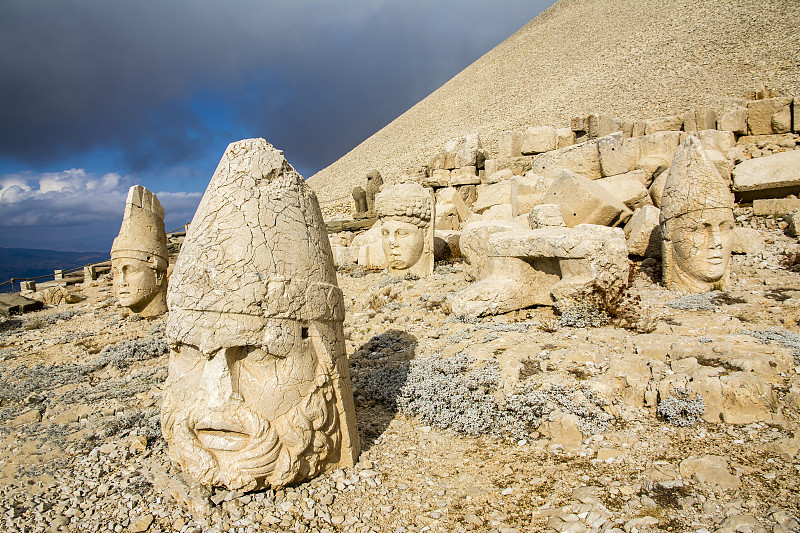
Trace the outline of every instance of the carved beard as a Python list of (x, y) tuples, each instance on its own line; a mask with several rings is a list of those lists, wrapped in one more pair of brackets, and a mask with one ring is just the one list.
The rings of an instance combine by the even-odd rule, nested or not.
[[(224, 485), (231, 490), (254, 490), (268, 486), (279, 487), (317, 475), (331, 456), (334, 461), (340, 450), (341, 438), (335, 399), (330, 383), (326, 382), (301, 401), (287, 413), (275, 419), (272, 424), (240, 404), (220, 411), (210, 411), (200, 400), (190, 403), (180, 402), (170, 387), (166, 388), (161, 414), (162, 432), (169, 445), (170, 458), (179, 464), (199, 483), (210, 486)], [(196, 430), (222, 421), (243, 428), (249, 437), (248, 445), (237, 451), (209, 451), (198, 440)]]

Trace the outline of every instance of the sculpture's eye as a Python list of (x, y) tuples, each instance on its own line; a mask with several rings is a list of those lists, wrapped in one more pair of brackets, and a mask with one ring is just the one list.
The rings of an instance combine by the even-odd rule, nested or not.
[(397, 230), (397, 235), (404, 237), (409, 235), (412, 233), (408, 230), (404, 229), (399, 229), (401, 230)]
[(388, 237), (389, 235), (389, 231), (387, 229), (383, 229), (382, 231), (382, 235), (385, 237)]
[(294, 321), (287, 321), (265, 329), (262, 346), (254, 347), (248, 352), (247, 359), (255, 361), (263, 360), (269, 357), (284, 358), (288, 356), (292, 351), (303, 346), (307, 342), (308, 334), (308, 327)]

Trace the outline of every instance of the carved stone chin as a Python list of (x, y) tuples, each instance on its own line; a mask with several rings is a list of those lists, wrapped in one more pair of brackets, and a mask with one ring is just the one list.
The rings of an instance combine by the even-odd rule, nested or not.
[(119, 234), (113, 243), (111, 253), (115, 292), (121, 305), (146, 318), (160, 316), (166, 312), (167, 270), (169, 262), (163, 218), (164, 211), (155, 194), (140, 185), (136, 185), (129, 189), (122, 225)]
[(433, 237), (434, 233), (435, 205), (431, 193), (417, 183), (404, 183), (387, 188), (378, 195), (375, 202), (377, 214), (381, 221), (383, 249), (387, 260), (390, 275), (399, 276), (408, 273), (421, 277), (433, 274), (434, 258)]
[(660, 220), (662, 236), (663, 281), (669, 289), (696, 292), (725, 288), (729, 278), (730, 259), (733, 243), (733, 199), (728, 183), (724, 180), (696, 137), (690, 136), (679, 147), (672, 162), (662, 197)]
[(200, 483), (244, 490), (283, 486), (310, 478), (325, 470), (354, 465), (360, 452), (343, 331), (344, 303), (337, 281), (329, 242), (316, 196), (278, 151), (262, 139), (249, 139), (229, 145), (197, 210), (175, 266), (168, 295), (167, 336), (171, 344), (169, 370), (161, 413), (162, 431), (170, 450), (170, 457)]

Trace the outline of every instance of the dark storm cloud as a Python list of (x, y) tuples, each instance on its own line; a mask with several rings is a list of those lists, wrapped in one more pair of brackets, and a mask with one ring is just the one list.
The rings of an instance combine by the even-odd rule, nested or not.
[(475, 1), (363, 1), (359, 2), (299, 1), (178, 1), (0, 0), (0, 156), (33, 166), (67, 158), (70, 153), (117, 149), (122, 156), (120, 172), (135, 172), (182, 165), (212, 150), (217, 158), (225, 142), (248, 136), (263, 136), (282, 149), (305, 176), (323, 167), (369, 136), (534, 17), (548, 3), (514, 0), (487, 3)]

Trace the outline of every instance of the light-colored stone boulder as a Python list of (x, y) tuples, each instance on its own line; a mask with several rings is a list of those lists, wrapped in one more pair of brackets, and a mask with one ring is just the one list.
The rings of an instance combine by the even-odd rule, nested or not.
[(503, 169), (493, 173), (487, 177), (486, 182), (489, 184), (501, 183), (500, 182), (509, 180), (515, 175), (511, 169)]
[(522, 176), (516, 176), (511, 180), (512, 186), (512, 211), (515, 216), (527, 214), (533, 207), (544, 202), (547, 193), (554, 180), (529, 172)]
[(314, 477), (325, 471), (354, 466), (360, 450), (343, 330), (344, 300), (338, 284), (325, 225), (316, 196), (278, 150), (262, 139), (249, 139), (229, 144), (197, 209), (172, 273), (167, 299), (170, 307), (165, 331), (170, 345), (169, 374), (162, 393), (161, 428), (172, 460), (181, 465), (182, 472), (202, 484), (246, 491), (267, 487), (281, 487)]
[(667, 178), (669, 175), (669, 167), (668, 167), (658, 175), (652, 182), (648, 190), (651, 199), (654, 206), (660, 209), (663, 193)]
[(752, 100), (747, 102), (748, 118), (747, 117), (749, 135), (777, 134), (791, 132), (791, 108), (793, 101), (793, 97), (777, 97), (760, 100)]
[(548, 414), (544, 419), (541, 425), (540, 430), (543, 435), (550, 439), (551, 443), (564, 445), (565, 449), (574, 449), (579, 448), (583, 440), (582, 434), (578, 426), (579, 419), (576, 414), (566, 413), (559, 410), (555, 410)]
[(716, 129), (717, 125), (717, 115), (714, 110), (707, 108), (699, 108), (695, 109), (689, 110), (683, 114), (683, 129), (687, 132), (694, 132), (712, 129)]
[(558, 128), (555, 130), (556, 136), (556, 149), (566, 148), (568, 146), (572, 146), (575, 142), (575, 132), (568, 128)]
[(675, 131), (662, 131), (651, 134), (624, 140), (623, 149), (626, 153), (631, 153), (636, 160), (635, 169), (645, 170), (650, 176), (656, 177), (664, 170), (669, 167), (681, 140), (681, 132)]
[(720, 377), (723, 393), (723, 409), (725, 422), (732, 424), (746, 424), (773, 419), (773, 406), (777, 404), (777, 398), (774, 390), (771, 385), (752, 372), (733, 372)]
[(482, 279), (488, 275), (488, 264), (487, 245), (489, 237), (496, 233), (523, 228), (513, 222), (507, 221), (483, 220), (467, 223), (462, 230), (459, 243), (461, 252), (467, 266), (466, 271), (469, 278), (473, 280)]
[[(708, 157), (715, 165), (723, 178), (730, 181), (734, 164), (728, 157), (729, 152), (736, 146), (736, 140), (733, 132), (712, 129), (708, 130), (697, 131), (693, 133), (700, 141)], [(680, 140), (683, 143), (689, 134), (683, 133)]]
[(451, 171), (446, 169), (437, 169), (432, 172), (430, 176), (426, 178), (422, 181), (422, 185), (426, 187), (437, 188), (446, 187), (450, 185), (451, 179)]
[(745, 254), (752, 255), (761, 252), (765, 250), (765, 242), (763, 237), (758, 230), (751, 228), (737, 227), (733, 229), (733, 242), (732, 253), (737, 254)]
[(331, 249), (334, 266), (337, 268), (348, 265), (357, 263), (357, 250), (348, 246), (336, 246), (332, 245)]
[(800, 211), (800, 199), (794, 198), (784, 198), (780, 199), (755, 199), (753, 202), (753, 214), (760, 216), (783, 216), (796, 211)]
[(357, 249), (357, 261), (358, 265), (367, 270), (384, 270), (389, 266), (384, 252), (382, 243), (379, 241), (377, 242), (371, 242), (358, 247)]
[(564, 169), (558, 176), (546, 193), (544, 202), (559, 205), (564, 221), (568, 227), (574, 227), (580, 224), (612, 225), (616, 222), (624, 222), (632, 213), (624, 204), (608, 193), (606, 189), (586, 177)]
[(719, 117), (717, 125), (718, 129), (733, 132), (734, 134), (743, 135), (747, 133), (747, 125), (748, 111), (747, 107), (739, 105), (727, 110)]
[(508, 130), (500, 133), (499, 132), (497, 149), (498, 149), (498, 158), (514, 158), (522, 155), (521, 149), (522, 147), (522, 132), (515, 130)]
[(533, 156), (521, 156), (517, 157), (500, 157), (492, 159), (487, 159), (484, 164), (485, 173), (486, 177), (490, 176), (496, 172), (507, 169), (511, 170), (513, 175), (522, 175), (531, 169), (532, 165)]
[(557, 303), (562, 310), (585, 302), (586, 298), (600, 290), (612, 299), (627, 287), (628, 263), (624, 234), (621, 229), (585, 224), (575, 228), (557, 227), (496, 232), (489, 237), (486, 244), (486, 255), (488, 259), (488, 276), (450, 296), (451, 308), (456, 315), (477, 316), (499, 314), (535, 305), (553, 305)]
[(458, 169), (454, 169), (451, 173), (450, 178), (448, 183), (450, 187), (453, 187), (469, 185), (476, 185), (481, 183), (481, 179), (479, 174), (475, 169), (475, 167), (463, 167)]
[(725, 288), (729, 279), (730, 258), (733, 242), (733, 198), (726, 180), (722, 178), (713, 162), (709, 159), (699, 140), (690, 135), (677, 151), (668, 175), (661, 200), (660, 221), (663, 241), (662, 252), (663, 281), (669, 289), (700, 293), (715, 289)]
[(537, 154), (557, 149), (557, 139), (555, 129), (549, 126), (541, 126), (539, 127), (530, 127), (526, 128), (523, 134), (521, 146), (521, 153), (524, 155)]
[(530, 170), (539, 175), (549, 178), (556, 178), (562, 170), (566, 169), (590, 179), (598, 179), (602, 177), (597, 140), (591, 140), (564, 148), (548, 152), (535, 157)]
[(540, 204), (533, 207), (528, 214), (528, 222), (531, 229), (536, 229), (553, 226), (556, 227), (566, 227), (559, 206), (554, 204)]
[[(634, 169), (637, 161), (638, 154), (633, 150), (624, 147), (624, 138), (622, 132), (616, 132), (598, 139), (598, 148), (602, 175), (606, 177), (626, 173)], [(628, 147), (634, 144), (629, 142)]]
[(499, 204), (493, 206), (486, 210), (481, 215), (482, 220), (512, 220), (518, 215), (516, 215), (512, 204)]
[(713, 455), (707, 455), (700, 457), (689, 457), (680, 462), (680, 472), (682, 477), (687, 478), (693, 478), (702, 483), (714, 484), (731, 489), (738, 489), (741, 485), (741, 480), (736, 476), (730, 473), (728, 462), (724, 457)]
[(436, 219), (434, 225), (436, 229), (447, 230), (458, 230), (460, 225), (460, 220), (457, 208), (452, 204), (445, 204), (437, 203), (436, 208)]
[(683, 126), (683, 117), (679, 115), (675, 115), (671, 116), (661, 117), (644, 120), (644, 135), (650, 135), (657, 132), (666, 131), (680, 131)]
[(474, 212), (480, 214), (487, 210), (494, 205), (505, 204), (511, 204), (512, 198), (512, 185), (510, 181), (505, 180), (498, 183), (489, 185), (480, 185), (477, 192), (478, 196), (476, 201), (472, 208)]
[(736, 166), (733, 171), (733, 191), (739, 193), (756, 191), (773, 197), (781, 197), (791, 192), (797, 192), (800, 188), (800, 150), (792, 150), (754, 159), (743, 161)]
[(50, 306), (57, 306), (65, 304), (73, 304), (84, 300), (86, 298), (79, 294), (74, 293), (63, 287), (47, 287), (31, 294), (29, 297)]
[(635, 210), (631, 218), (625, 226), (624, 230), (629, 254), (644, 257), (661, 258), (661, 240), (662, 240), (659, 221), (660, 210), (654, 206), (646, 205)]
[(620, 201), (627, 207), (632, 210), (647, 205), (652, 205), (652, 201), (646, 185), (648, 181), (646, 172), (640, 170), (636, 170), (624, 174), (620, 174), (597, 180), (594, 182), (601, 186), (613, 197)]
[(471, 213), (469, 208), (465, 204), (459, 191), (452, 187), (451, 187), (441, 189), (436, 192), (437, 205), (442, 204), (451, 204), (455, 206), (460, 222), (465, 221)]

